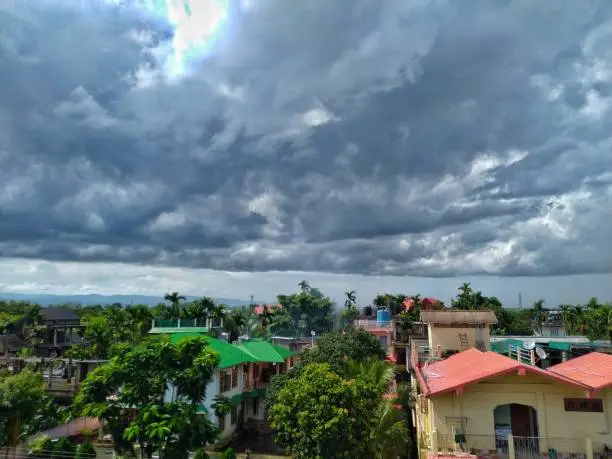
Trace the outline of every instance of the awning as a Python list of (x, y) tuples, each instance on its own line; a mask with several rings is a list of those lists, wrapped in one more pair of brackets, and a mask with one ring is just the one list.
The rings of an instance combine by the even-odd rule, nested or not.
[(566, 351), (570, 351), (571, 348), (573, 344), (573, 343), (568, 342), (554, 341), (548, 343), (548, 348), (553, 350)]

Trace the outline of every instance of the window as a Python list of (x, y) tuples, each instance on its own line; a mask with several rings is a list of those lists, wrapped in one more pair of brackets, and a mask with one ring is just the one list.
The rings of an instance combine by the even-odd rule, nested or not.
[(253, 414), (255, 417), (258, 413), (259, 405), (259, 400), (260, 399), (257, 398), (253, 399)]
[(224, 431), (225, 429), (225, 420), (226, 416), (224, 415), (218, 417), (218, 426), (221, 431)]
[(220, 392), (222, 393), (230, 390), (232, 386), (232, 374), (228, 372), (221, 372), (220, 375)]
[(231, 377), (231, 387), (233, 388), (237, 387), (238, 383), (238, 368), (239, 367), (235, 366), (233, 368), (232, 366)]
[(603, 403), (602, 399), (571, 398), (565, 398), (564, 401), (565, 407), (565, 411), (576, 412), (596, 412), (603, 413)]
[(232, 425), (236, 424), (238, 416), (238, 407), (237, 405), (233, 405), (231, 411), (231, 423)]

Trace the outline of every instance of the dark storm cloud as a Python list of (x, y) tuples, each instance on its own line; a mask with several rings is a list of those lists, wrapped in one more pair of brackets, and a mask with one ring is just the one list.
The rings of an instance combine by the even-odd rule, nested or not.
[(77, 8), (62, 0), (22, 1), (0, 8), (0, 226), (0, 256), (91, 261), (117, 261), (236, 270), (302, 270), (374, 274), (435, 276), (483, 273), (517, 275), (610, 272), (612, 255), (606, 234), (611, 234), (612, 160), (610, 139), (612, 7), (606, 0), (558, 4), (519, 1), (416, 1), (289, 2), (258, 0), (236, 11), (211, 54), (191, 62), (182, 78), (169, 78), (169, 28), (135, 11), (82, 1)]

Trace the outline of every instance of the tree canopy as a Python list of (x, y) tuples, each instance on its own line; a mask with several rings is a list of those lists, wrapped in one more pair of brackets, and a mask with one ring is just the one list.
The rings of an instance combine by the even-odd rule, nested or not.
[[(184, 340), (174, 345), (167, 339), (162, 338), (150, 340), (112, 359), (89, 374), (75, 400), (75, 407), (81, 415), (99, 417), (105, 420), (109, 427), (115, 449), (119, 452), (131, 452), (134, 443), (140, 444), (145, 456), (150, 457), (154, 451), (161, 451), (166, 456), (186, 458), (188, 451), (200, 448), (213, 441), (219, 432), (206, 416), (198, 415), (198, 408), (205, 396), (205, 388), (212, 378), (219, 361), (218, 355), (209, 348), (205, 339), (197, 337)], [(168, 388), (172, 388), (173, 397), (168, 397)]]

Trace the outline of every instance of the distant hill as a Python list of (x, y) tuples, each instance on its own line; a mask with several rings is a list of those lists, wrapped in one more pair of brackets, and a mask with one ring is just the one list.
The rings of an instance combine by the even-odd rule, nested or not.
[[(126, 304), (145, 304), (153, 306), (163, 301), (163, 297), (159, 296), (133, 295), (102, 295), (96, 294), (74, 295), (33, 294), (9, 293), (0, 292), (0, 300), (9, 300), (30, 301), (45, 306), (57, 304), (76, 303), (83, 305), (91, 305), (100, 304), (104, 305), (116, 303)], [(215, 302), (225, 304), (229, 306), (240, 306), (250, 304), (249, 300), (222, 298), (214, 298)], [(188, 297), (187, 299), (192, 300), (198, 297)]]

